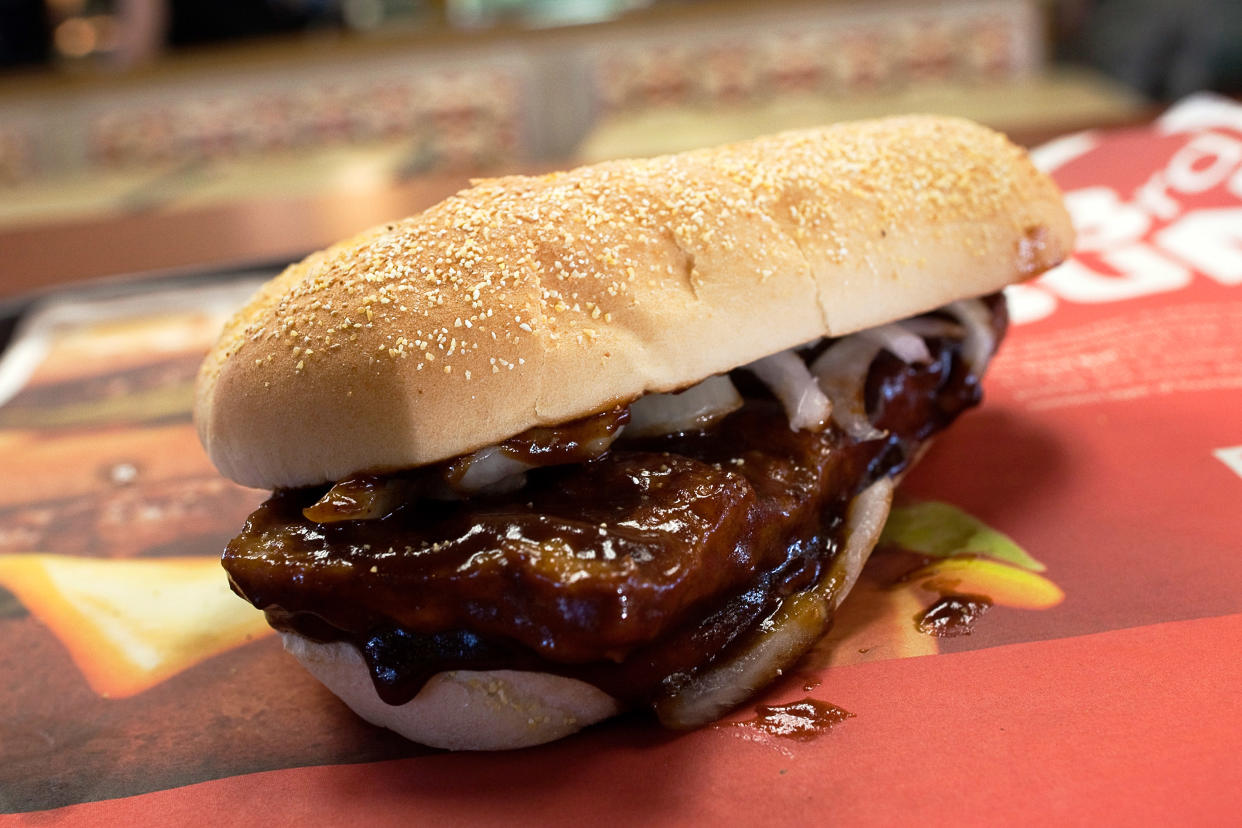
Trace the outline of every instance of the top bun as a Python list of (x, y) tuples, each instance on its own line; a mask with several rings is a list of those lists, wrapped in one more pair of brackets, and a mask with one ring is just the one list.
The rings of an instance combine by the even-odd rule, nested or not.
[(331, 482), (360, 471), (387, 471), (440, 461), (502, 440), (535, 426), (561, 423), (652, 392), (671, 391), (798, 344), (925, 312), (959, 298), (991, 292), (1055, 266), (1070, 253), (1073, 231), (1056, 186), (1002, 135), (967, 121), (935, 117), (903, 117), (786, 133), (723, 147), (648, 159), (609, 162), (545, 176), (483, 180), (412, 218), (372, 229), (291, 266), (264, 287), (226, 327), (200, 372), (195, 411), (200, 437), (219, 470), (239, 483), (268, 489)]

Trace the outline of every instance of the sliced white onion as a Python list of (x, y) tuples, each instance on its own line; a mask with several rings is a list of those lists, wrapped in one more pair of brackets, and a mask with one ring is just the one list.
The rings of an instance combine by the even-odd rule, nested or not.
[(303, 510), (304, 517), (314, 522), (324, 524), (354, 520), (370, 520), (384, 517), (411, 496), (412, 486), (409, 481), (401, 478), (385, 477), (381, 478), (352, 478), (338, 482), (315, 503)]
[(671, 696), (657, 701), (654, 708), (662, 723), (673, 729), (692, 729), (714, 721), (770, 683), (795, 664), (827, 630), (832, 614), (854, 585), (870, 553), (878, 541), (891, 506), (893, 483), (889, 478), (881, 478), (852, 501), (846, 516), (844, 544), (825, 576), (811, 589), (786, 597), (779, 609), (741, 642), (734, 656), (707, 669)]
[(926, 316), (922, 316), (904, 320), (898, 323), (902, 328), (923, 338), (931, 337), (962, 338), (965, 334), (965, 330), (962, 325), (940, 317)]
[(645, 437), (701, 429), (742, 406), (743, 401), (730, 379), (724, 375), (716, 375), (680, 392), (659, 394), (647, 394), (630, 405), (630, 422), (624, 427), (627, 437)]
[(674, 694), (656, 701), (653, 707), (662, 724), (672, 729), (689, 730), (714, 721), (780, 676), (785, 668), (793, 665), (826, 631), (830, 615), (825, 603), (808, 591), (787, 597), (778, 611), (750, 634), (737, 655), (707, 669)]
[(826, 427), (833, 412), (832, 405), (801, 357), (792, 350), (786, 350), (753, 362), (746, 367), (768, 386), (783, 406), (789, 418), (791, 430), (819, 431)]
[(962, 323), (966, 330), (962, 351), (963, 359), (969, 368), (976, 373), (981, 373), (987, 365), (996, 347), (996, 337), (992, 327), (992, 315), (984, 302), (978, 299), (967, 299), (953, 302), (943, 309), (949, 313)]
[(908, 364), (926, 364), (932, 361), (931, 355), (922, 337), (906, 328), (900, 323), (889, 323), (858, 332), (856, 335), (877, 344)]
[(451, 487), (458, 492), (465, 494), (478, 492), (511, 477), (520, 483), (522, 474), (534, 466), (509, 456), (499, 445), (488, 446), (462, 458), (454, 463), (453, 476), (450, 482)]
[(831, 610), (835, 611), (853, 588), (869, 555), (879, 541), (885, 524), (890, 513), (895, 485), (891, 478), (882, 477), (862, 492), (851, 502), (846, 515), (843, 547), (835, 558), (829, 571), (818, 583), (815, 588), (826, 602)]
[(613, 431), (603, 433), (599, 436), (582, 443), (582, 455), (587, 458), (597, 457), (606, 452), (628, 427), (628, 425), (620, 425)]
[(831, 405), (832, 420), (848, 434), (858, 440), (868, 440), (883, 437), (884, 433), (873, 426), (867, 415), (864, 396), (866, 378), (871, 365), (881, 347), (876, 341), (856, 335), (846, 337), (833, 344), (816, 359), (810, 368)]

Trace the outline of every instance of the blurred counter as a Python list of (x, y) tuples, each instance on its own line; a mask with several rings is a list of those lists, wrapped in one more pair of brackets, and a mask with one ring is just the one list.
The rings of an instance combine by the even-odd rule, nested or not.
[(1003, 81), (963, 83), (932, 81), (908, 85), (898, 89), (843, 96), (792, 95), (729, 108), (698, 106), (652, 108), (605, 118), (587, 135), (577, 155), (584, 161), (595, 161), (627, 155), (648, 155), (682, 151), (700, 146), (744, 140), (766, 133), (829, 123), (902, 114), (931, 113), (969, 118), (1003, 131), (1028, 148), (1077, 130), (1124, 125), (1149, 120), (1157, 110), (1106, 78), (1084, 71), (1056, 71), (1044, 76)]
[(609, 23), (541, 30), (408, 30), (368, 36), (321, 33), (280, 42), (224, 48), (170, 58), (130, 73), (0, 78), (0, 301), (87, 278), (192, 267), (286, 261), (374, 224), (423, 209), (480, 175), (543, 171), (590, 160), (671, 151), (837, 120), (913, 111), (956, 113), (994, 125), (1030, 145), (1071, 130), (1145, 121), (1153, 111), (1137, 97), (1093, 75), (1048, 73), (1040, 4), (1034, 0), (954, 0), (942, 3), (779, 0), (761, 5), (724, 1), (651, 7)]

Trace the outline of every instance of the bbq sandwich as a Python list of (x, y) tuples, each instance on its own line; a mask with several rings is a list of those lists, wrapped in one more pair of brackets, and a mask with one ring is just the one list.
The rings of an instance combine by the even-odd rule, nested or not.
[(264, 611), (292, 654), (362, 717), (425, 744), (458, 749), (506, 749), (553, 740), (622, 710), (646, 706), (673, 729), (699, 727), (746, 700), (796, 662), (827, 629), (880, 534), (895, 482), (933, 436), (980, 399), (980, 378), (1007, 325), (1002, 287), (1038, 275), (1069, 255), (1073, 232), (1056, 187), (1005, 137), (962, 120), (914, 117), (835, 126), (665, 157), (606, 163), (551, 175), (483, 180), (420, 215), (373, 229), (294, 265), (262, 289), (230, 323), (201, 370), (195, 409), (200, 436), (218, 469), (243, 485), (275, 489), (223, 554), (234, 591)]

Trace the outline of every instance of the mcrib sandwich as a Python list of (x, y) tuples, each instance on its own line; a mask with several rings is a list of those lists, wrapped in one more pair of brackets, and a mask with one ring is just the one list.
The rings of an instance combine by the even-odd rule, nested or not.
[(376, 228), (295, 264), (261, 290), (228, 326), (200, 372), (196, 412), (200, 437), (220, 471), (242, 484), (276, 490), (223, 554), (233, 589), (265, 612), (292, 654), (361, 716), (425, 744), (458, 749), (510, 748), (552, 740), (627, 708), (648, 707), (670, 728), (695, 728), (748, 699), (795, 662), (825, 631), (879, 536), (894, 484), (933, 435), (978, 401), (980, 377), (1007, 324), (1001, 288), (1060, 263), (1072, 247), (1072, 229), (1056, 187), (1002, 136), (964, 121), (914, 116), (794, 132), (716, 149), (597, 165), (551, 175), (483, 180), (420, 215)]

